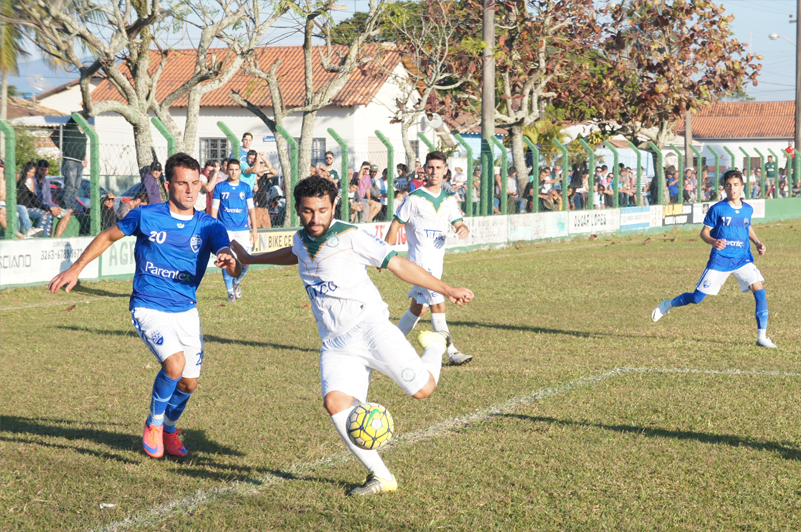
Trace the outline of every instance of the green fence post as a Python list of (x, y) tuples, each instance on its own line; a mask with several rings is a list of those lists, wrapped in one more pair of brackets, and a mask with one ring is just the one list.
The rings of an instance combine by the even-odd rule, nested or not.
[(529, 181), (532, 182), (532, 212), (537, 214), (539, 206), (539, 177), (540, 155), (540, 151), (527, 136), (523, 137), (524, 142), (532, 152), (533, 157), (532, 174), (532, 179)]
[(662, 151), (651, 141), (649, 141), (648, 146), (653, 150), (657, 157), (657, 166), (656, 170), (657, 174), (657, 205), (663, 205), (664, 171), (664, 161)]
[(99, 187), (99, 172), (100, 168), (99, 157), (99, 136), (93, 127), (89, 125), (85, 118), (77, 113), (73, 113), (72, 118), (84, 131), (90, 139), (90, 231), (93, 236), (98, 235), (101, 230), (101, 209)]
[(489, 216), (492, 212), (492, 183), (494, 179), (494, 153), (491, 142), (482, 138), (482, 145), (481, 162), (482, 166), (480, 212), (482, 216)]
[(765, 185), (766, 179), (765, 158), (763, 154), (756, 148), (754, 148), (755, 152), (757, 153), (760, 158), (760, 170), (761, 168), (760, 177), (760, 197), (766, 199), (766, 194)]
[(700, 151), (694, 146), (690, 145), (691, 150), (693, 151), (697, 158), (696, 170), (697, 180), (697, 185), (696, 189), (697, 201), (700, 202), (703, 200), (702, 191), (702, 172), (701, 168), (702, 164), (702, 157)]
[[(337, 142), (341, 149), (341, 164), (340, 183), (341, 193), (340, 216), (343, 221), (350, 222), (349, 203), (349, 190), (348, 169), (348, 148), (345, 142), (331, 127), (326, 130), (332, 138)], [(392, 167), (393, 179), (395, 169)]]
[(618, 208), (619, 206), (619, 152), (611, 142), (607, 140), (603, 142), (613, 154), (613, 208)]
[(793, 188), (798, 187), (798, 184), (801, 179), (801, 153), (796, 149), (794, 150), (793, 169)]
[(677, 203), (684, 203), (683, 199), (684, 185), (684, 155), (674, 146), (676, 145), (671, 144), (670, 147), (678, 156), (679, 166), (678, 170), (679, 174), (679, 193), (677, 197), (682, 199)]
[[(726, 151), (731, 158), (731, 165), (729, 169), (732, 170), (736, 168), (736, 158), (731, 150), (726, 146), (724, 146), (724, 151)], [(749, 180), (750, 181), (748, 177), (746, 177), (745, 188), (748, 188), (749, 184)], [(745, 197), (747, 198), (749, 197), (747, 191)]]
[(635, 152), (637, 159), (637, 205), (641, 207), (643, 203), (642, 200), (642, 152), (631, 141), (627, 141), (627, 143), (631, 149)]
[(418, 132), (418, 136), (424, 143), (428, 148), (431, 151), (436, 151), (436, 147), (434, 145), (422, 132)]
[(168, 158), (176, 153), (175, 141), (175, 137), (169, 131), (160, 119), (156, 117), (152, 117), (151, 120), (152, 123), (167, 141), (168, 147)]
[(584, 207), (586, 209), (593, 209), (594, 195), (594, 182), (595, 160), (595, 156), (594, 151), (584, 138), (579, 137), (577, 140), (587, 153), (588, 161), (588, 171), (589, 175), (588, 182), (588, 200)]
[(563, 210), (569, 210), (567, 195), (568, 184), (567, 175), (567, 169), (569, 164), (568, 151), (566, 147), (556, 138), (554, 138), (553, 142), (562, 153), (562, 182)]
[(717, 193), (720, 182), (720, 154), (714, 151), (715, 150), (708, 146), (706, 148), (712, 153), (715, 160), (715, 172), (714, 191)]
[(5, 134), (5, 152), (6, 156), (5, 163), (6, 195), (6, 221), (5, 240), (12, 240), (17, 238), (17, 218), (16, 214), (17, 210), (16, 177), (16, 135), (14, 129), (4, 120), (0, 119), (0, 130)]
[(751, 189), (752, 191), (751, 180), (751, 162), (749, 154), (740, 146), (739, 149), (745, 156), (745, 168), (747, 176), (747, 185), (748, 190), (746, 192), (746, 198), (752, 198)]
[(508, 191), (507, 187), (508, 185), (507, 181), (508, 173), (508, 152), (503, 143), (493, 136), (492, 139), (494, 143), (501, 151), (501, 189), (500, 200), (501, 214), (506, 215), (508, 214), (508, 197), (507, 193)]
[(461, 146), (465, 148), (467, 155), (467, 181), (466, 186), (467, 188), (465, 196), (465, 216), (469, 217), (473, 217), (473, 189), (474, 183), (473, 168), (474, 164), (473, 159), (473, 153), (472, 149), (459, 133), (458, 133), (453, 136)]
[(380, 141), (384, 144), (387, 149), (387, 193), (386, 216), (386, 220), (390, 221), (394, 212), (394, 149), (392, 145), (384, 135), (377, 129), (375, 132)]
[(788, 189), (792, 189), (793, 170), (792, 165), (792, 161), (793, 159), (786, 151), (782, 150), (782, 152), (786, 158), (787, 161), (785, 169), (786, 175), (786, 179), (788, 183)]
[(291, 180), (286, 199), (287, 210), (291, 212), (291, 226), (296, 228), (299, 224), (297, 213), (294, 204), (294, 189), (298, 182), (298, 146), (297, 142), (287, 131), (283, 126), (276, 125), (276, 130), (286, 141), (290, 147)]
[[(775, 186), (778, 185), (779, 172), (780, 166), (780, 157), (771, 149), (767, 149), (773, 156), (775, 161), (776, 169), (776, 177), (774, 181), (774, 185), (775, 191), (778, 191), (778, 188)], [(778, 192), (774, 192), (774, 198), (777, 198), (777, 193)], [(790, 176), (786, 176), (787, 179)], [(765, 173), (763, 170), (763, 174)]]
[(240, 155), (241, 146), (239, 138), (235, 135), (232, 132), (222, 121), (218, 121), (217, 124), (218, 128), (222, 131), (232, 145), (231, 153), (236, 159), (240, 159)]

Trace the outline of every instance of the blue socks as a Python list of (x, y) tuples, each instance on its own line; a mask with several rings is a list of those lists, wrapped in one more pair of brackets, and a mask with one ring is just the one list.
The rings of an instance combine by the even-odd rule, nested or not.
[(696, 289), (693, 293), (684, 293), (671, 300), (671, 307), (679, 307), (684, 306), (690, 304), (698, 304), (705, 298), (706, 294), (703, 293)]
[(237, 279), (236, 277), (236, 282), (237, 284), (241, 283), (241, 282), (245, 275), (248, 270), (248, 267), (244, 266), (242, 266), (241, 270), (241, 274)]
[(147, 420), (147, 424), (158, 426), (162, 425), (164, 421), (164, 414), (169, 402), (176, 390), (177, 383), (181, 379), (171, 379), (161, 370), (157, 375), (153, 386), (150, 410), (150, 413)]
[(225, 269), (222, 270), (222, 273), (226, 288), (228, 293), (233, 293), (234, 289), (233, 286), (234, 282), (240, 283), (244, 277), (248, 269), (249, 268), (243, 266), (241, 275), (237, 278), (234, 278), (229, 275)]
[(755, 315), (757, 323), (757, 327), (760, 332), (766, 330), (768, 322), (768, 309), (765, 288), (753, 292), (756, 303)]
[(192, 394), (188, 393), (176, 388), (167, 406), (164, 416), (164, 431), (168, 433), (175, 433), (175, 424), (178, 420), (186, 407), (188, 401)]

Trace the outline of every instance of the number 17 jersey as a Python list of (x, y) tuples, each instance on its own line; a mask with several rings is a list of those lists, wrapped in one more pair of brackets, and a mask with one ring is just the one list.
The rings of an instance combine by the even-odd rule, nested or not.
[(704, 220), (704, 226), (711, 228), (710, 237), (720, 240), (725, 240), (726, 244), (725, 248), (721, 250), (712, 248), (707, 268), (719, 271), (733, 271), (748, 263), (753, 263), (754, 259), (750, 247), (749, 233), (753, 208), (748, 204), (743, 202), (741, 207), (733, 207), (726, 199), (713, 205), (708, 211)]

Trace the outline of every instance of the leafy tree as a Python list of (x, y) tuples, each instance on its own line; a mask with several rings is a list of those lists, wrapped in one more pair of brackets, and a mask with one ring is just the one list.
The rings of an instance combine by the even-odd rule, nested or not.
[[(0, 74), (2, 78), (2, 84), (0, 90), (0, 116), (4, 121), (7, 117), (7, 101), (9, 94), (8, 73), (19, 74), (18, 65), (19, 59), (24, 58), (30, 55), (23, 47), (23, 34), (21, 28), (0, 18)], [(15, 9), (13, 0), (0, 0), (0, 17), (13, 17)], [(0, 152), (5, 150), (1, 147)]]

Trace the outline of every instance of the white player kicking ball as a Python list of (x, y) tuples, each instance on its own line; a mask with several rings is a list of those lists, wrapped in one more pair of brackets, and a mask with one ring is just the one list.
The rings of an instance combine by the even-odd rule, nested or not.
[(337, 187), (330, 181), (317, 176), (301, 180), (294, 190), (296, 206), (303, 229), (294, 235), (292, 247), (252, 256), (236, 241), (230, 245), (243, 265), (254, 264), (299, 265), (299, 274), (309, 297), (322, 342), (320, 362), (321, 385), (324, 404), (340, 437), (369, 472), (365, 484), (350, 491), (350, 495), (370, 495), (397, 490), (397, 482), (376, 451), (360, 449), (347, 436), (347, 417), (354, 407), (366, 401), (371, 372), (375, 369), (390, 377), (407, 393), (417, 399), (427, 398), (435, 390), (441, 371), (442, 357), (447, 347), (447, 337), (432, 331), (421, 333), (419, 341), (425, 351), (420, 357), (397, 327), (390, 322), (388, 308), (367, 274), (367, 267), (386, 268), (403, 281), (441, 293), (460, 306), (475, 297), (468, 288), (453, 288), (411, 262), (397, 255), (387, 243), (364, 230), (333, 219)]

